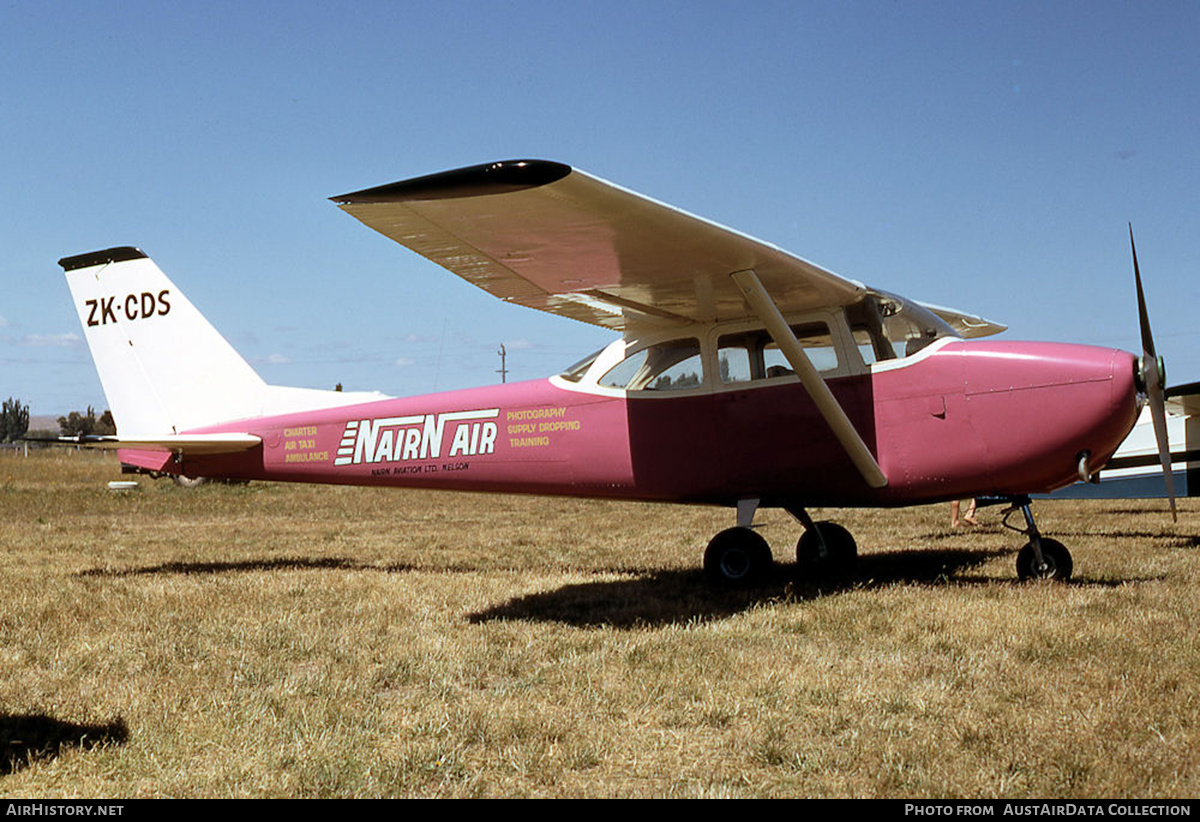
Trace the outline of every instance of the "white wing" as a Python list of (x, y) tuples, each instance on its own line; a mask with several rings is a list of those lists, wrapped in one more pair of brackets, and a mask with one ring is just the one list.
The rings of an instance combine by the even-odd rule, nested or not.
[[(868, 293), (864, 284), (842, 277), (773, 245), (638, 194), (562, 164), (535, 160), (515, 160), (459, 169), (333, 197), (340, 207), (363, 223), (504, 300), (618, 330), (634, 325), (687, 324), (754, 317), (729, 274), (752, 268), (781, 310), (787, 313), (856, 303)], [(946, 308), (936, 311), (970, 337), (1002, 330), (1002, 326)]]

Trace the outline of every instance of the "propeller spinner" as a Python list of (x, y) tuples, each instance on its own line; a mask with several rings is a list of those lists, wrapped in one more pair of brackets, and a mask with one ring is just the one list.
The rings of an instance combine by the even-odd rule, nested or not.
[(1143, 353), (1139, 362), (1140, 382), (1147, 395), (1172, 515), (1177, 522), (1177, 516), (1169, 441), (1166, 425), (1164, 388), (1165, 378), (1165, 367), (1162, 357), (1157, 355), (1150, 325), (1137, 258), (1131, 223), (1129, 229), (1136, 286)]

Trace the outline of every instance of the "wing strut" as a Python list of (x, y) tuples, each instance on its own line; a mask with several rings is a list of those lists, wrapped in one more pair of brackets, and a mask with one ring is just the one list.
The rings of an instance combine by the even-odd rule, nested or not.
[(730, 275), (750, 306), (764, 323), (768, 332), (795, 372), (809, 395), (860, 473), (870, 487), (878, 489), (887, 485), (887, 478), (846, 414), (799, 344), (782, 314), (753, 270), (742, 270)]

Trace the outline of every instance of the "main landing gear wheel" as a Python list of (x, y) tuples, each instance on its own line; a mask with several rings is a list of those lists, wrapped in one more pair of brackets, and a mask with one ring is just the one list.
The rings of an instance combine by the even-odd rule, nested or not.
[(849, 531), (833, 522), (823, 521), (815, 523), (805, 531), (799, 540), (796, 548), (797, 566), (802, 578), (833, 578), (849, 576), (853, 572), (857, 557), (856, 543)]
[(1019, 552), (1016, 561), (1017, 576), (1021, 580), (1040, 579), (1064, 582), (1070, 579), (1073, 568), (1072, 558), (1066, 547), (1056, 540), (1041, 538), (1040, 545), (1043, 563), (1039, 566), (1033, 544), (1028, 542)]
[(718, 533), (709, 544), (705, 552), (704, 561), (704, 572), (712, 582), (726, 586), (749, 587), (763, 581), (773, 564), (770, 548), (765, 539), (748, 527), (733, 527)]

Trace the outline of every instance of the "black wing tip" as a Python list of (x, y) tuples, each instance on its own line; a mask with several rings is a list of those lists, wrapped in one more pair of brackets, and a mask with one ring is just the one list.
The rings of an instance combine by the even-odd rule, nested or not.
[(565, 164), (544, 160), (521, 159), (501, 161), (466, 167), (396, 182), (328, 198), (337, 204), (400, 202), (448, 199), (492, 195), (535, 188), (558, 181), (571, 173), (572, 168)]
[(66, 272), (98, 265), (147, 258), (146, 254), (137, 248), (129, 246), (121, 246), (62, 258), (57, 262)]
[(1166, 388), (1164, 394), (1167, 399), (1190, 396), (1200, 395), (1200, 382), (1191, 382)]

